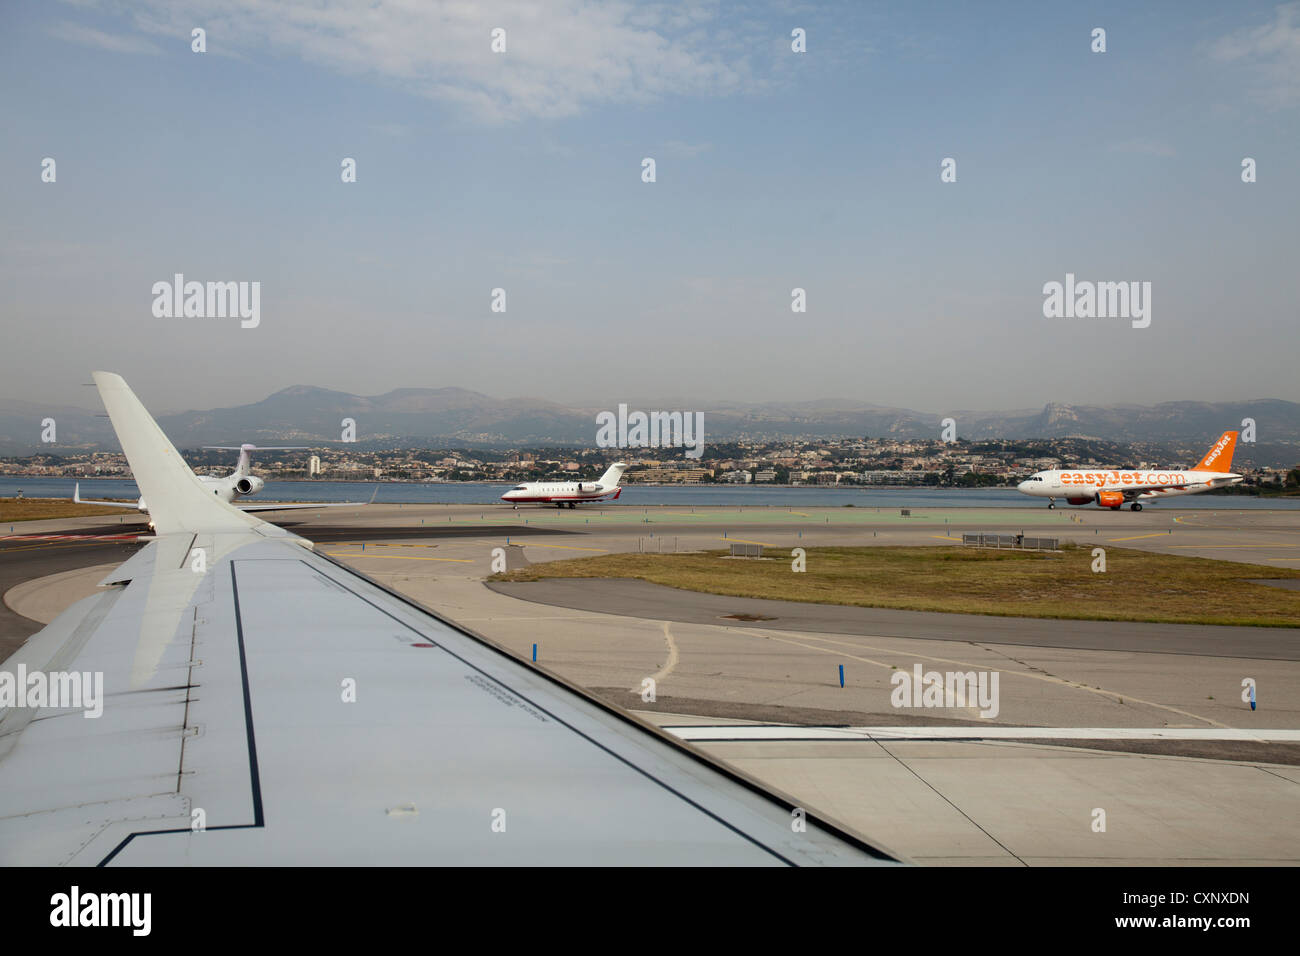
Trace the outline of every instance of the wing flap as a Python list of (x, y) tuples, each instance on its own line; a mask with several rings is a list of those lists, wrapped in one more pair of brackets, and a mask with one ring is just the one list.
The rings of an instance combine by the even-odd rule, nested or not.
[[(808, 815), (807, 832), (793, 832), (791, 805), (667, 739), (309, 551), (250, 533), (224, 542), (202, 536), (151, 545), (152, 574), (135, 570), (79, 656), (107, 668), (104, 716), (93, 720), (71, 715), (31, 723), (0, 768), (0, 858), (44, 863), (177, 865), (327, 864), (759, 864), (888, 862), (888, 856)], [(100, 819), (91, 838), (80, 824), (53, 838), (59, 812), (80, 794), (104, 807), (132, 808), (140, 798), (175, 795), (157, 819)], [(174, 564), (190, 546), (214, 549), (203, 575)], [(19, 813), (56, 813), (29, 833)], [(196, 833), (182, 815), (202, 808), (207, 829)], [(24, 798), (18, 806), (12, 784), (21, 779)]]

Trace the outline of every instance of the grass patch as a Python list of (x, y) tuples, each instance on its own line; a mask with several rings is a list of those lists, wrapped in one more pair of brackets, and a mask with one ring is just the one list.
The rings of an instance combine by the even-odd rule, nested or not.
[(1091, 549), (1071, 546), (1059, 553), (995, 551), (948, 547), (807, 548), (807, 572), (792, 573), (790, 551), (769, 548), (763, 553), (775, 561), (723, 560), (724, 551), (687, 554), (619, 554), (542, 563), (489, 577), (493, 581), (534, 581), (555, 578), (635, 578), (670, 587), (731, 596), (910, 610), (1045, 618), (1252, 626), (1300, 627), (1300, 592), (1251, 583), (1249, 579), (1300, 579), (1297, 570), (1116, 548), (1106, 549), (1107, 572), (1093, 574)]
[(120, 509), (95, 505), (79, 505), (67, 500), (36, 498), (0, 498), (0, 521), (7, 521), (11, 522), (69, 517), (83, 517), (114, 514), (123, 515), (128, 513), (124, 509)]

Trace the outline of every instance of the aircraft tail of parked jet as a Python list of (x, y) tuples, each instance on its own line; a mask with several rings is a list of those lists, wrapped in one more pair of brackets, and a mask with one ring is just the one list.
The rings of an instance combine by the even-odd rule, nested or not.
[(599, 480), (600, 485), (612, 488), (618, 486), (621, 476), (628, 466), (622, 462), (616, 462), (610, 466)]
[(310, 450), (308, 446), (259, 446), (249, 443), (245, 443), (239, 446), (201, 446), (206, 450), (223, 450), (240, 452), (234, 476), (247, 476), (251, 474), (251, 451), (271, 451)]
[(1207, 471), (1230, 472), (1238, 435), (1237, 431), (1226, 431), (1195, 467), (1193, 471)]

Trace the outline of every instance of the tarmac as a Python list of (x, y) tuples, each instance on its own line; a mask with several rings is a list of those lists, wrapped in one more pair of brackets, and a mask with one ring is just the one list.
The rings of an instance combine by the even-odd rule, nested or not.
[[(530, 661), (590, 690), (675, 730), (698, 746), (926, 864), (1071, 865), (1300, 863), (1300, 747), (1289, 734), (1300, 730), (1300, 630), (1276, 628), (1222, 628), (947, 615), (725, 598), (625, 581), (573, 580), (484, 586), (495, 556), (511, 565), (622, 551), (718, 549), (734, 541), (778, 546), (954, 544), (964, 531), (1049, 535), (1072, 541), (1295, 568), (1300, 560), (1300, 511), (1221, 510), (967, 509), (902, 514), (855, 508), (712, 508), (589, 506), (575, 510), (443, 505), (372, 506), (286, 513), (279, 523), (318, 544), (316, 548)], [(0, 642), (11, 646), (88, 589), (137, 545), (116, 541), (36, 540), (31, 535), (111, 534), (140, 528), (132, 517), (24, 523), (24, 538), (0, 540), (0, 580), (7, 608), (0, 616)], [(997, 714), (970, 700), (932, 707), (894, 705), (895, 674), (913, 674), (918, 664), (925, 671), (999, 674)], [(1257, 708), (1243, 700), (1243, 678), (1256, 681)]]

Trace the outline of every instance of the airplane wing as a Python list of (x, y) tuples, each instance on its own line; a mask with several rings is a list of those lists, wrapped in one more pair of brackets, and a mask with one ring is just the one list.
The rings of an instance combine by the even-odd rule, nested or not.
[(104, 499), (81, 499), (79, 493), (79, 481), (74, 486), (73, 503), (93, 505), (100, 507), (113, 507), (127, 509), (135, 511), (138, 510), (138, 503), (134, 502), (123, 502)]
[(377, 484), (369, 502), (292, 503), (249, 503), (237, 502), (234, 506), (240, 510), (246, 512), (292, 510), (299, 509), (315, 509), (339, 507), (363, 507), (374, 502), (379, 489)]
[(80, 707), (11, 707), (0, 710), (0, 863), (11, 865), (501, 864), (756, 865), (891, 863), (896, 857), (808, 809), (804, 818), (793, 802), (317, 553), (309, 543), (206, 494), (118, 375), (94, 374), (160, 534), (104, 580), (101, 592), (77, 603), (21, 647), (0, 671), (102, 674), (101, 717), (86, 717)]
[(345, 507), (365, 507), (369, 502), (341, 502), (319, 503), (267, 503), (245, 504), (241, 502), (234, 505), (240, 510), (247, 512), (292, 510), (301, 509), (315, 509)]

